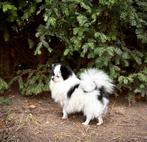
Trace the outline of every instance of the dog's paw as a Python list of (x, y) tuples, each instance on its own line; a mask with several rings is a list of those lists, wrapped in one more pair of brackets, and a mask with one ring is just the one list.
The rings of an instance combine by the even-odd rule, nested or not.
[(103, 122), (98, 122), (97, 125), (99, 126), (103, 124)]
[(102, 117), (99, 117), (98, 120), (97, 126), (98, 124), (98, 126), (103, 124), (103, 120)]
[(64, 120), (68, 118), (67, 116), (63, 116), (62, 119)]
[(89, 124), (85, 122), (81, 123), (85, 126), (89, 126)]

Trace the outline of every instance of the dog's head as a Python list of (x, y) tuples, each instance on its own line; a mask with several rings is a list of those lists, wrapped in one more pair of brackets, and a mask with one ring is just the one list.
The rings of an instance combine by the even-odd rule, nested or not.
[(67, 79), (71, 76), (72, 76), (72, 72), (73, 73), (71, 69), (68, 67), (62, 64), (52, 64), (52, 70), (51, 68), (52, 72), (52, 76), (51, 79), (55, 82), (59, 82), (63, 81)]

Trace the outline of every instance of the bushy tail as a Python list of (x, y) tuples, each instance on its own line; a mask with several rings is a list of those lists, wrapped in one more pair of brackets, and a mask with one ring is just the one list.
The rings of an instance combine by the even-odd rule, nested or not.
[(108, 75), (104, 72), (100, 70), (98, 70), (94, 68), (90, 69), (84, 71), (86, 72), (81, 73), (80, 78), (81, 80), (81, 84), (80, 84), (83, 89), (88, 92), (90, 92), (96, 89), (100, 89), (99, 90), (102, 88), (106, 90), (105, 91), (109, 94), (112, 94), (114, 90), (114, 83), (113, 85), (112, 81)]

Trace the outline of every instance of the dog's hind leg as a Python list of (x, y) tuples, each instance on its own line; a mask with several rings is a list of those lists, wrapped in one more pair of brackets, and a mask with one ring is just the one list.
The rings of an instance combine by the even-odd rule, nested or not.
[(103, 124), (103, 120), (102, 116), (100, 116), (98, 117), (98, 121), (97, 125), (99, 125)]

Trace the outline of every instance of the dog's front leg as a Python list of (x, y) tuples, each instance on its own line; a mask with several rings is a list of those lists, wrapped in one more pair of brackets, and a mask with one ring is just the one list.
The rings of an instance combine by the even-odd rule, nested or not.
[(86, 117), (86, 118), (85, 122), (81, 123), (86, 126), (89, 124), (89, 123), (91, 119), (90, 117)]
[(62, 119), (67, 119), (68, 117), (68, 115), (65, 109), (63, 107), (63, 114)]

